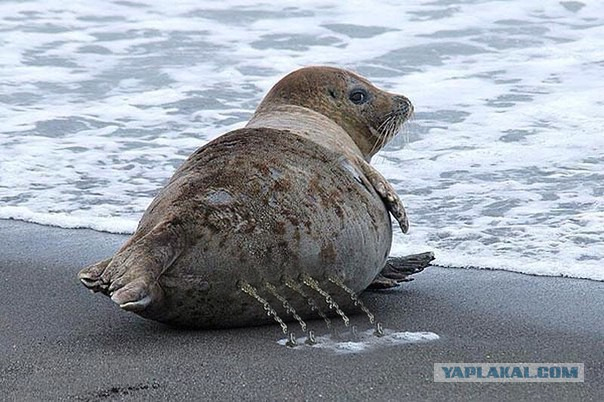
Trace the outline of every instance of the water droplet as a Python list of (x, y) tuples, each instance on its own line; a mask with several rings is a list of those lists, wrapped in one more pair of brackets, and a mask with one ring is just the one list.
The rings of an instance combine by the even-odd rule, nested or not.
[(332, 329), (331, 321), (326, 315), (318, 306), (313, 298), (309, 297), (304, 291), (298, 283), (294, 281), (290, 278), (286, 278), (284, 281), (285, 285), (294, 291), (299, 294), (306, 300), (312, 311), (317, 311), (318, 315), (324, 320), (328, 329)]
[(295, 310), (285, 298), (280, 294), (278, 292), (275, 286), (266, 281), (265, 286), (269, 292), (279, 300), (288, 314), (292, 315), (293, 318), (297, 320), (303, 332), (306, 332), (307, 328), (306, 323), (302, 319), (296, 312)]
[(385, 335), (384, 331), (380, 322), (377, 322), (375, 332), (374, 330), (374, 335), (378, 337), (381, 337)]
[(371, 324), (374, 324), (375, 320), (374, 316), (358, 297), (354, 291), (346, 286), (339, 278), (331, 277), (330, 276), (329, 281), (333, 283), (337, 286), (343, 289), (349, 295), (355, 306), (359, 306), (362, 311), (366, 314)]
[(338, 315), (342, 318), (346, 327), (349, 327), (350, 323), (349, 319), (339, 307), (338, 305), (328, 293), (320, 287), (318, 282), (307, 274), (301, 274), (301, 277), (304, 284), (316, 291), (324, 297), (326, 302), (331, 309), (335, 310)]
[(313, 345), (317, 343), (314, 333), (311, 329), (310, 331), (309, 329), (307, 338), (305, 342), (308, 345)]
[(288, 330), (287, 326), (283, 321), (277, 314), (276, 312), (265, 299), (258, 295), (257, 290), (252, 286), (246, 282), (240, 281), (238, 284), (241, 290), (245, 293), (251, 296), (259, 302), (260, 302), (267, 313), (268, 316), (272, 316), (275, 321), (280, 325), (282, 330), (284, 334), (288, 335)]
[(292, 348), (297, 346), (297, 341), (293, 332), (292, 332), (290, 333), (289, 334), (288, 339), (286, 343), (286, 346), (291, 347), (293, 347)]

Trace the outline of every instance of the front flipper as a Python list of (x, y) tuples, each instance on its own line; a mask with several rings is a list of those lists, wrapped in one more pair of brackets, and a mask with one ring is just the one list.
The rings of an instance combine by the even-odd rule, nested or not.
[(409, 229), (409, 222), (404, 205), (398, 196), (391, 184), (378, 171), (365, 161), (359, 158), (358, 163), (367, 179), (382, 199), (387, 209), (397, 221), (403, 233), (407, 233)]
[(412, 281), (414, 279), (409, 277), (424, 270), (435, 258), (433, 252), (424, 252), (426, 253), (415, 254), (402, 257), (389, 257), (385, 266), (368, 288), (373, 290), (393, 288), (399, 286), (401, 282)]

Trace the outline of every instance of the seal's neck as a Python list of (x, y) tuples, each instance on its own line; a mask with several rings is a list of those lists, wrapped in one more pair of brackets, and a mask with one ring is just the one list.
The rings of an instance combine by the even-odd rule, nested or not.
[(281, 105), (277, 106), (273, 106), (268, 110), (258, 110), (247, 124), (246, 128), (263, 128), (261, 127), (290, 131), (295, 134), (308, 139), (324, 147), (347, 154), (353, 154), (369, 161), (370, 157), (364, 155), (354, 141), (346, 131), (334, 121), (323, 115), (310, 109), (304, 107), (293, 105)]

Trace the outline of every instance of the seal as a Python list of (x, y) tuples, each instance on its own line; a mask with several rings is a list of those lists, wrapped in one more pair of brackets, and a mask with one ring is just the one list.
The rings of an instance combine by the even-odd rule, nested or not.
[(405, 208), (393, 188), (380, 173), (369, 164), (371, 157), (396, 135), (414, 109), (407, 97), (383, 91), (355, 73), (338, 68), (318, 66), (302, 68), (284, 77), (267, 94), (246, 126), (223, 135), (195, 151), (178, 169), (146, 210), (135, 232), (114, 256), (83, 269), (79, 274), (80, 281), (90, 289), (108, 296), (123, 309), (157, 321), (179, 326), (214, 328), (266, 324), (273, 320), (267, 313), (272, 305), (278, 314), (285, 315), (293, 309), (303, 318), (316, 317), (317, 305), (309, 300), (330, 293), (342, 308), (353, 307), (352, 293), (359, 294), (376, 280), (378, 288), (390, 287), (407, 275), (386, 264), (392, 241), (391, 214), (405, 234), (409, 226)]

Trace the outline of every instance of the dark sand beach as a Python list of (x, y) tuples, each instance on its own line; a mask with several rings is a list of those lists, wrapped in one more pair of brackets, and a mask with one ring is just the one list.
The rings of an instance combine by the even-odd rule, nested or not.
[[(278, 326), (212, 331), (189, 331), (173, 329), (123, 312), (102, 295), (92, 295), (77, 282), (76, 273), (85, 265), (112, 254), (126, 237), (87, 230), (69, 230), (4, 220), (0, 224), (0, 399), (9, 401), (44, 400), (348, 400), (496, 400), (601, 401), (604, 395), (604, 282), (531, 276), (497, 271), (429, 268), (395, 291), (364, 293), (363, 300), (387, 328), (403, 331), (432, 331), (441, 337), (436, 341), (380, 348), (356, 354), (336, 354), (332, 351), (305, 347), (292, 350), (277, 343), (283, 336)], [(437, 362), (579, 362), (585, 363), (585, 383), (494, 383), (433, 383), (433, 364)], [(317, 320), (310, 323), (319, 336), (327, 332), (323, 323)], [(366, 317), (357, 314), (353, 319), (360, 329), (366, 328)]]

